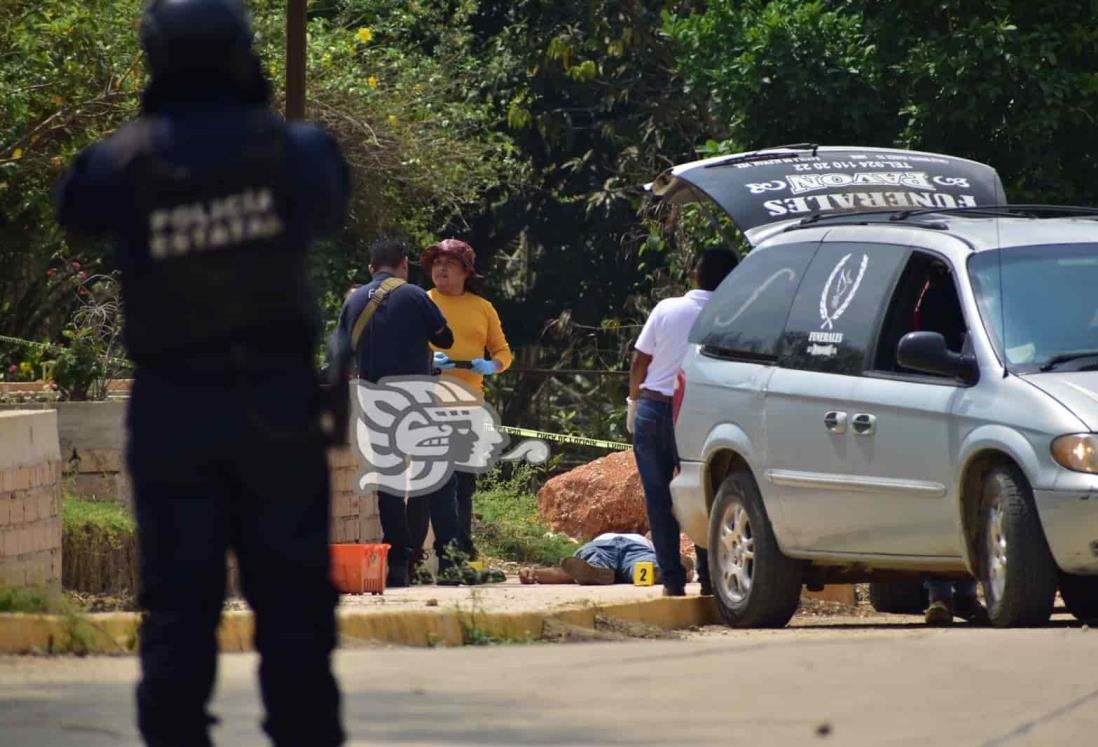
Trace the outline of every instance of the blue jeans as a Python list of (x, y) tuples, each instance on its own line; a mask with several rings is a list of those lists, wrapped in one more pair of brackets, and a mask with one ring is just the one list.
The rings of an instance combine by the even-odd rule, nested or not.
[[(685, 582), (685, 572), (680, 555), (680, 526), (672, 511), (672, 499), (669, 487), (678, 465), (670, 403), (659, 402), (642, 398), (639, 402), (634, 435), (634, 453), (645, 495), (646, 507), (652, 539), (664, 586), (673, 589), (682, 587)], [(696, 546), (699, 578), (705, 585), (709, 582), (706, 550)]]
[(625, 536), (616, 536), (604, 539), (597, 538), (585, 544), (576, 551), (575, 555), (591, 565), (614, 570), (616, 583), (633, 583), (635, 564), (646, 561), (657, 563), (656, 555), (650, 545)]
[(934, 580), (925, 582), (929, 597), (929, 602), (942, 601), (951, 601), (955, 598), (960, 597), (976, 598), (977, 582), (973, 579), (958, 581), (942, 581)]

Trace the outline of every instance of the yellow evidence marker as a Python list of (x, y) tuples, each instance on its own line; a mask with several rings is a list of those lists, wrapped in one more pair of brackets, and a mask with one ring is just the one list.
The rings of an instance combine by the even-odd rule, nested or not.
[(635, 564), (633, 582), (635, 586), (652, 586), (655, 582), (655, 566), (653, 562), (649, 561), (642, 561)]

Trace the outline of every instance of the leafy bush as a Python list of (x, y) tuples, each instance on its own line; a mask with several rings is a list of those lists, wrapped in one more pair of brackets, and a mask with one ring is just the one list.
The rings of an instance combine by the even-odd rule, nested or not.
[(508, 478), (505, 471), (508, 467), (501, 467), (482, 479), (474, 499), (474, 539), (481, 553), (489, 557), (510, 561), (543, 565), (557, 565), (562, 558), (573, 554), (580, 545), (574, 539), (552, 532), (539, 521), (536, 496), (530, 491), (536, 471), (523, 465), (517, 469)]
[(130, 512), (120, 505), (109, 501), (90, 501), (68, 495), (63, 500), (62, 514), (63, 528), (71, 530), (77, 530), (92, 526), (112, 542), (121, 541), (136, 531), (136, 523)]
[(714, 0), (695, 12), (665, 13), (664, 30), (677, 41), (676, 66), (691, 88), (706, 92), (709, 111), (717, 124), (708, 151), (731, 151), (790, 142), (840, 143), (906, 147), (965, 156), (994, 165), (1002, 174), (1009, 198), (1020, 201), (1087, 203), (1098, 201), (1093, 175), (1098, 165), (1098, 150), (1093, 145), (1091, 112), (1098, 103), (1098, 84), (1093, 63), (1098, 50), (1098, 8), (1094, 4), (1054, 0), (1042, 3), (1008, 0), (975, 3), (964, 0), (914, 0), (882, 3), (875, 0)]
[(117, 504), (105, 501), (88, 501), (67, 495), (63, 501), (62, 527), (63, 586), (68, 591), (92, 594), (132, 594), (136, 592), (138, 580), (138, 565), (136, 525), (129, 511)]

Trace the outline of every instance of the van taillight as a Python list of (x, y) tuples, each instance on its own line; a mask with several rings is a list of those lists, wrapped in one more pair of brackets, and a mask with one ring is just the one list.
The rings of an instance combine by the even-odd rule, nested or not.
[(685, 394), (686, 380), (684, 372), (681, 369), (676, 376), (674, 391), (672, 401), (672, 415), (673, 423), (677, 423), (678, 418)]

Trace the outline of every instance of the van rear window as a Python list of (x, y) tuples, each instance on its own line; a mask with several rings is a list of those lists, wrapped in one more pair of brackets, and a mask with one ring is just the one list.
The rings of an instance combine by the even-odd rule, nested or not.
[(754, 251), (734, 269), (718, 288), (699, 316), (690, 334), (690, 342), (702, 345), (708, 353), (727, 358), (764, 361), (775, 360), (790, 307), (803, 274), (817, 248), (818, 242), (774, 246)]

